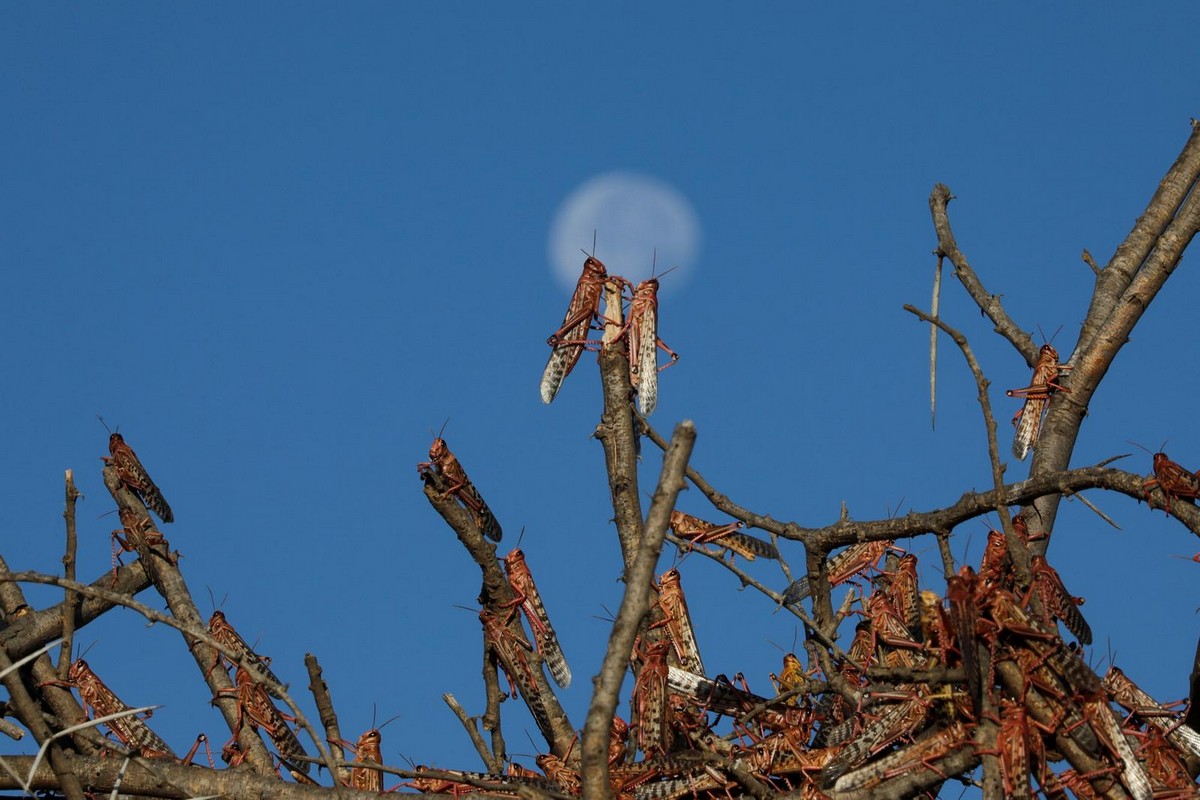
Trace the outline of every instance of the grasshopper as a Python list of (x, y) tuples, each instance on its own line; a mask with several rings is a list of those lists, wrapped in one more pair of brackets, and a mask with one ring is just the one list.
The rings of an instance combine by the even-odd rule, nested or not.
[(546, 405), (553, 401), (567, 375), (571, 372), (588, 343), (587, 336), (593, 321), (597, 317), (601, 295), (608, 278), (605, 265), (590, 255), (584, 262), (583, 271), (578, 281), (562, 324), (546, 341), (553, 349), (544, 371), (540, 386), (541, 398)]
[[(656, 408), (658, 395), (658, 384), (657, 373), (678, 362), (679, 355), (669, 348), (658, 335), (657, 293), (660, 281), (653, 277), (639, 283), (633, 292), (626, 328), (628, 335), (628, 350), (631, 383), (637, 392), (639, 407), (643, 415), (650, 416)], [(659, 348), (671, 356), (670, 362), (660, 368), (657, 363), (657, 352)]]
[(753, 560), (758, 556), (778, 560), (778, 549), (770, 543), (739, 532), (744, 524), (740, 521), (719, 525), (674, 509), (670, 514), (669, 527), (679, 537), (690, 541), (692, 546), (711, 543), (742, 556), (748, 560)]
[(264, 686), (255, 682), (248, 671), (239, 666), (235, 675), (235, 688), (220, 690), (219, 695), (230, 695), (236, 697), (238, 706), (237, 721), (230, 744), (235, 744), (247, 719), (253, 728), (265, 731), (275, 745), (283, 762), (293, 774), (297, 771), (306, 775), (309, 770), (309, 763), (295, 758), (308, 756), (288, 724), (284, 716), (273, 704)]
[(418, 463), (417, 467), (419, 474), (423, 476), (432, 473), (438, 475), (451, 485), (441, 493), (443, 499), (453, 494), (468, 510), (477, 526), (486, 536), (494, 541), (500, 541), (502, 537), (502, 529), (495, 516), (467, 475), (465, 470), (439, 434), (434, 440), (430, 449), (430, 461)]
[(635, 646), (635, 653), (643, 663), (635, 681), (631, 702), (637, 735), (638, 747), (646, 757), (666, 754), (670, 748), (670, 731), (668, 723), (669, 708), (667, 695), (668, 677), (667, 653), (671, 645), (666, 639), (645, 644), (644, 649)]
[[(828, 577), (831, 587), (839, 585), (876, 566), (881, 558), (890, 550), (898, 550), (891, 540), (858, 543), (850, 546), (829, 560)], [(794, 605), (812, 594), (812, 589), (808, 576), (802, 576), (787, 587), (783, 594), (781, 605)]]
[[(379, 729), (373, 729), (367, 731), (360, 736), (354, 746), (355, 754), (355, 760), (360, 762), (382, 764), (381, 745), (381, 734)], [(354, 789), (383, 793), (383, 773), (378, 770), (367, 767), (356, 767), (351, 770), (349, 786)]]
[(1054, 390), (1071, 391), (1055, 382), (1063, 371), (1071, 370), (1069, 366), (1058, 363), (1059, 354), (1051, 344), (1044, 344), (1041, 348), (1029, 386), (1019, 389), (1007, 390), (1006, 395), (1010, 397), (1024, 397), (1025, 401), (1022, 407), (1013, 417), (1013, 423), (1016, 429), (1012, 451), (1019, 460), (1024, 460), (1037, 443), (1043, 414)]
[(518, 687), (540, 729), (545, 731), (552, 730), (549, 715), (543, 702), (535, 676), (534, 668), (530, 661), (530, 656), (534, 648), (522, 637), (513, 632), (499, 615), (485, 609), (478, 614), (483, 628), (485, 646), (498, 660), (509, 680), (511, 694), (515, 699)]
[(111, 531), (112, 549), (113, 585), (117, 579), (117, 572), (121, 552), (141, 552), (143, 548), (161, 545), (165, 548), (169, 548), (169, 543), (161, 533), (153, 529), (153, 523), (148, 515), (141, 519), (132, 508), (120, 507), (119, 514), (123, 529)]
[[(255, 665), (269, 678), (277, 684), (283, 685), (282, 681), (269, 669), (270, 659), (256, 653), (227, 620), (223, 612), (216, 610), (210, 619), (208, 627), (211, 635), (225, 646)], [(274, 697), (281, 698), (278, 690), (268, 686), (263, 687)], [(226, 658), (218, 652), (212, 667), (209, 672)]]
[(556, 683), (564, 689), (570, 685), (572, 676), (559, 642), (522, 551), (518, 548), (511, 551), (503, 560), (508, 581), (516, 596), (512, 603), (523, 611), (529, 623), (537, 650), (542, 657)]
[(113, 432), (110, 436), (109, 447), (111, 456), (101, 457), (105, 463), (114, 467), (121, 482), (137, 494), (148, 508), (156, 513), (164, 523), (172, 523), (173, 513), (170, 507), (133, 450), (124, 440), (121, 434)]
[[(86, 712), (90, 708), (100, 717), (131, 710), (129, 706), (119, 699), (90, 668), (83, 659), (77, 659), (69, 668), (67, 681), (51, 681), (42, 685), (58, 685), (77, 688)], [(177, 760), (177, 756), (163, 740), (147, 726), (142, 718), (130, 714), (125, 716), (112, 719), (105, 723), (122, 744), (148, 758), (168, 758)]]
[(661, 576), (659, 583), (659, 604), (663, 611), (665, 624), (672, 644), (683, 669), (699, 675), (705, 674), (691, 619), (681, 585), (680, 574), (677, 569), (672, 569)]
[[(1033, 581), (1030, 587), (1029, 595), (1037, 594), (1046, 614), (1060, 619), (1082, 645), (1092, 644), (1092, 630), (1076, 606), (1083, 604), (1083, 599), (1070, 595), (1057, 572), (1049, 565), (1044, 556), (1034, 555), (1031, 560), (1031, 570)], [(1046, 619), (1046, 624), (1051, 625), (1050, 620)]]
[(1157, 485), (1163, 492), (1166, 499), (1166, 512), (1170, 514), (1172, 499), (1193, 502), (1200, 496), (1200, 477), (1168, 458), (1165, 452), (1154, 453), (1152, 462), (1154, 475), (1143, 483), (1145, 498), (1149, 500), (1150, 490)]

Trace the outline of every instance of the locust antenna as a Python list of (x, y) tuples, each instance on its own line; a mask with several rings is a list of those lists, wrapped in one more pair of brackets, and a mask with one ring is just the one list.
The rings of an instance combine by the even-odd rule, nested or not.
[[(399, 719), (402, 715), (398, 713), (377, 727), (372, 729), (379, 731), (395, 720)], [(374, 723), (374, 703), (373, 705), (373, 725)]]
[[(1132, 440), (1127, 440), (1127, 442), (1141, 449), (1149, 454), (1154, 455), (1151, 451), (1142, 445)], [(1164, 448), (1168, 440), (1164, 440), (1162, 448)]]
[(521, 530), (519, 534), (517, 543), (515, 544), (514, 549), (519, 548), (526, 528), (525, 526), (522, 526)]
[(97, 418), (111, 435), (113, 432), (109, 427), (101, 415), (97, 413), (96, 416)]

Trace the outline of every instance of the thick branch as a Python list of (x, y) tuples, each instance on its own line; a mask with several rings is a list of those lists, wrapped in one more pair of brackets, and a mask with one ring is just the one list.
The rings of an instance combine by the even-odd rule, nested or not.
[[(48, 643), (63, 636), (63, 617), (66, 602), (23, 615), (6, 628), (0, 631), (0, 646), (4, 646), (14, 659), (19, 659)], [(109, 591), (119, 595), (132, 597), (152, 585), (146, 572), (139, 563), (118, 567), (115, 582), (111, 571), (105, 571), (101, 576), (91, 583), (92, 587)], [(74, 627), (79, 630), (119, 603), (93, 595), (83, 595), (81, 603), (75, 608)]]
[(634, 424), (633, 391), (630, 381), (626, 342), (622, 339), (602, 350), (599, 359), (603, 387), (604, 411), (594, 434), (603, 447), (616, 527), (626, 571), (630, 568), (636, 555), (642, 535), (642, 514), (639, 494), (637, 465), (638, 443)]
[[(177, 764), (164, 760), (130, 759), (122, 776), (123, 759), (76, 756), (72, 760), (72, 770), (90, 791), (108, 793), (118, 785), (123, 794), (167, 799), (214, 796), (249, 798), (260, 800), (328, 800), (332, 791), (330, 787), (303, 785), (281, 781), (276, 775), (261, 776), (245, 770), (218, 770)], [(33, 775), (32, 788), (41, 791), (59, 790), (58, 780), (44, 762)], [(33, 764), (33, 756), (8, 756), (4, 759), (18, 774), (26, 775)], [(363, 791), (355, 791), (343, 787), (338, 791), (344, 800), (378, 800), (379, 794)], [(20, 785), (5, 772), (0, 771), (0, 790), (18, 789)], [(435, 797), (410, 794), (405, 797)]]
[(691, 422), (685, 420), (677, 426), (664, 458), (663, 469), (636, 557), (627, 572), (625, 593), (613, 627), (583, 732), (582, 758), (584, 797), (597, 800), (610, 797), (608, 750), (612, 721), (616, 711), (619, 692), (638, 630), (649, 608), (656, 565), (660, 554), (670, 515), (679, 493), (685, 486), (683, 478), (695, 439), (695, 429)]
[[(1094, 303), (1084, 324), (1086, 337), (1072, 360), (1073, 370), (1063, 383), (1071, 393), (1059, 392), (1050, 403), (1030, 472), (1033, 476), (1066, 468), (1089, 404), (1105, 374), (1153, 299), (1179, 264), (1184, 251), (1200, 227), (1200, 192), (1195, 191), (1200, 169), (1200, 130), (1197, 126), (1176, 163), (1171, 168), (1143, 217), (1114, 257), (1115, 268), (1111, 280), (1107, 274), (1114, 264), (1104, 270), (1096, 291), (1111, 292), (1121, 289), (1118, 298), (1101, 297)], [(1045, 553), (1059, 504), (1056, 496), (1037, 501), (1035, 519), (1028, 519), (1032, 536), (1047, 535), (1039, 543), (1038, 551)]]

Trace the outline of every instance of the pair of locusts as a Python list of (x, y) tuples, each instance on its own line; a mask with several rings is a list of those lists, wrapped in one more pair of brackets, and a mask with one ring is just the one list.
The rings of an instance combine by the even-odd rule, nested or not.
[[(257, 681), (244, 666), (235, 663), (225, 654), (219, 652), (210, 668), (236, 666), (234, 688), (220, 690), (217, 696), (229, 696), (235, 698), (238, 704), (237, 725), (232, 738), (225, 748), (226, 754), (232, 751), (247, 720), (253, 729), (265, 731), (273, 742), (283, 763), (298, 781), (303, 780), (296, 774), (307, 775), (310, 766), (303, 759), (308, 755), (287, 722), (292, 718), (282, 714), (270, 697), (282, 697), (277, 688)], [(210, 634), (231, 652), (258, 669), (275, 684), (284, 685), (269, 668), (270, 659), (255, 652), (227, 620), (223, 612), (218, 610), (213, 613), (208, 625)], [(231, 759), (231, 763), (237, 760), (236, 756)]]
[[(604, 319), (598, 309), (607, 283), (617, 283), (622, 297), (626, 286), (630, 291), (628, 318), (614, 341), (624, 336), (627, 340), (631, 383), (638, 393), (639, 407), (644, 415), (650, 415), (656, 407), (658, 394), (657, 373), (675, 363), (679, 357), (657, 335), (658, 309), (657, 293), (659, 285), (657, 276), (641, 281), (635, 288), (631, 282), (619, 276), (608, 277), (605, 265), (590, 255), (585, 262), (562, 324), (546, 341), (553, 349), (543, 374), (540, 386), (542, 401), (548, 404), (552, 402), (566, 377), (574, 367), (585, 348), (597, 349), (601, 344), (587, 338), (594, 323)], [(663, 368), (657, 365), (657, 352), (660, 348), (672, 358)]]

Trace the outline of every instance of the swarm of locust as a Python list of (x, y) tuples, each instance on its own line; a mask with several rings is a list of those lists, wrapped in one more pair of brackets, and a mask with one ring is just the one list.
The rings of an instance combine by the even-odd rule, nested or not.
[[(658, 277), (652, 277), (636, 285), (621, 276), (609, 276), (605, 265), (596, 258), (588, 256), (561, 325), (547, 340), (552, 350), (541, 380), (540, 391), (543, 402), (548, 404), (553, 401), (566, 377), (574, 367), (585, 349), (596, 350), (622, 340), (627, 344), (631, 385), (637, 393), (640, 411), (648, 416), (656, 409), (658, 394), (658, 373), (675, 363), (679, 357), (658, 335)], [(606, 285), (616, 285), (619, 299), (603, 316), (600, 312), (600, 304)], [(600, 341), (588, 338), (592, 330), (603, 331), (606, 324), (619, 326), (619, 333)], [(660, 348), (672, 358), (665, 366), (658, 367), (657, 354)], [(624, 321), (612, 318), (624, 316), (623, 303), (628, 301), (628, 311)]]
[[(1181, 714), (1159, 704), (1114, 666), (1101, 680), (1080, 657), (1079, 646), (1090, 644), (1093, 634), (1059, 575), (1041, 555), (1032, 559), (1028, 586), (1018, 586), (1004, 534), (993, 530), (977, 570), (967, 565), (948, 581), (944, 597), (919, 585), (917, 559), (886, 542), (857, 545), (831, 557), (829, 571), (839, 581), (861, 586), (860, 620), (847, 652), (833, 651), (836, 676), (805, 668), (796, 654), (786, 654), (773, 697), (754, 693), (743, 679), (707, 676), (677, 568), (659, 578), (651, 624), (630, 655), (636, 675), (630, 700), (631, 722), (613, 719), (610, 769), (613, 795), (632, 800), (727, 798), (745, 789), (814, 799), (847, 792), (886, 793), (888, 781), (923, 773), (936, 784), (977, 767), (985, 755), (995, 756), (1005, 797), (1064, 796), (1091, 797), (1125, 793), (1136, 798), (1197, 796), (1185, 764), (1200, 757), (1200, 734), (1183, 724)], [(577, 762), (544, 753), (535, 760), (540, 770), (511, 766), (509, 776), (458, 773), (459, 779), (419, 780), (411, 785), (427, 790), (521, 795), (529, 785), (577, 796), (582, 785)], [(536, 653), (504, 626), (501, 616), (481, 614), (490, 643), (517, 684), (531, 683)], [(734, 719), (733, 736), (718, 735), (714, 729), (720, 718)], [(787, 602), (798, 603), (810, 592), (801, 586)]]

